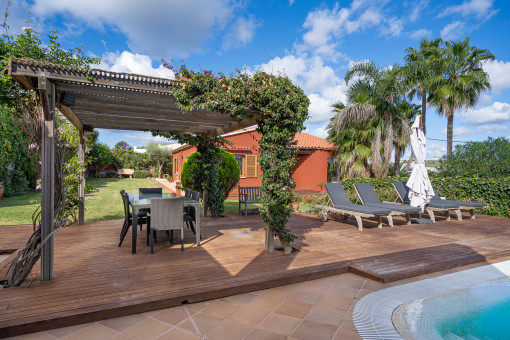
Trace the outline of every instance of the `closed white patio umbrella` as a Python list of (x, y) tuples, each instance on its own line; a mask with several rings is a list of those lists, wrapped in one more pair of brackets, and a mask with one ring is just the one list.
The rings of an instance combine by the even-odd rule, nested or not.
[(415, 163), (408, 181), (406, 184), (409, 189), (410, 206), (420, 207), (424, 212), (424, 207), (434, 195), (434, 191), (429, 178), (427, 170), (425, 166), (426, 146), (426, 138), (423, 132), (422, 121), (422, 116), (418, 115), (412, 127), (411, 142), (412, 152), (414, 156)]

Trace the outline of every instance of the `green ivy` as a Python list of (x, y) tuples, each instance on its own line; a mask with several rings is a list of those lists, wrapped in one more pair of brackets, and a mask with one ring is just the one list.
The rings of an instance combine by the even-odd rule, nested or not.
[[(259, 162), (262, 172), (261, 215), (268, 228), (278, 236), (286, 254), (292, 251), (291, 244), (296, 238), (286, 226), (289, 219), (295, 197), (292, 186), (291, 176), (296, 160), (294, 151), (291, 147), (296, 133), (304, 130), (304, 122), (308, 117), (309, 100), (300, 88), (292, 84), (288, 77), (271, 75), (263, 72), (252, 74), (238, 70), (228, 77), (220, 73), (216, 74), (210, 71), (196, 72), (189, 70), (183, 65), (176, 69), (163, 60), (165, 66), (173, 70), (181, 84), (173, 93), (181, 110), (186, 111), (199, 108), (225, 113), (236, 119), (243, 119), (255, 111), (263, 114), (263, 120), (258, 122), (257, 131), (261, 133)], [(206, 142), (198, 136), (190, 136), (186, 137), (155, 132), (157, 134), (174, 137), (180, 141), (191, 140), (203, 157), (205, 179), (210, 181), (209, 188), (214, 191), (213, 196), (218, 198), (220, 194), (217, 182), (218, 143), (212, 143), (216, 148), (205, 149)], [(208, 152), (210, 157), (203, 153)]]

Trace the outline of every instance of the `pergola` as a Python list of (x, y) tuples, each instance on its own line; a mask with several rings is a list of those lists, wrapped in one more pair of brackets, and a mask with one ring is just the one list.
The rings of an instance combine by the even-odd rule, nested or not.
[[(79, 152), (80, 161), (84, 161), (84, 131), (90, 131), (95, 128), (147, 131), (154, 130), (177, 133), (200, 135), (209, 138), (250, 126), (264, 118), (259, 112), (251, 111), (247, 118), (239, 121), (226, 114), (204, 110), (182, 111), (177, 108), (177, 103), (172, 94), (174, 88), (180, 85), (179, 81), (135, 74), (111, 72), (103, 70), (79, 68), (28, 59), (11, 58), (9, 62), (9, 75), (27, 90), (36, 90), (40, 96), (43, 112), (42, 122), (41, 213), (41, 236), (44, 240), (54, 229), (55, 145), (54, 133), (55, 127), (55, 115), (57, 108), (78, 130), (80, 135)], [(51, 280), (53, 276), (53, 238), (41, 250), (41, 280)], [(84, 224), (84, 205), (85, 181), (81, 174), (79, 189), (79, 224)]]

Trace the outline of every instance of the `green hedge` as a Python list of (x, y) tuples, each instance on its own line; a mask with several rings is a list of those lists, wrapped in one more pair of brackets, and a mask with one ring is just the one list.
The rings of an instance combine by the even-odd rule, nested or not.
[[(472, 201), (481, 202), (486, 204), (486, 208), (477, 210), (482, 214), (510, 217), (510, 177), (494, 178), (463, 178), (459, 177), (447, 178), (437, 176), (433, 176), (431, 179), (432, 184), (440, 196), (453, 200)], [(409, 177), (388, 177), (386, 178), (378, 178), (366, 179), (364, 178), (344, 179), (342, 183), (352, 202), (355, 203), (361, 203), (354, 189), (354, 183), (365, 182), (370, 182), (376, 191), (381, 201), (400, 202), (397, 194), (392, 184), (395, 181), (407, 181)], [(321, 203), (321, 198), (317, 203)], [(322, 201), (324, 204), (324, 197)]]
[(143, 178), (152, 177), (152, 173), (148, 170), (135, 170), (133, 174), (133, 178)]

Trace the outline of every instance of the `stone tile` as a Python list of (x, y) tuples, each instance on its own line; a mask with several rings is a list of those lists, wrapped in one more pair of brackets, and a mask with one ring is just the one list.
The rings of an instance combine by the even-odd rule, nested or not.
[(357, 278), (349, 276), (345, 276), (347, 277), (341, 277), (333, 284), (336, 286), (355, 288), (359, 289), (360, 288), (364, 285), (365, 279), (363, 278)]
[(47, 330), (46, 332), (53, 336), (57, 338), (62, 338), (66, 336), (76, 332), (82, 329), (91, 325), (93, 324), (91, 323), (84, 323), (86, 324), (82, 324), (65, 327), (55, 329)]
[(188, 308), (197, 312), (202, 310), (208, 306), (209, 306), (219, 300), (216, 299), (214, 300), (210, 300), (198, 302), (187, 305), (187, 309)]
[(228, 317), (228, 320), (248, 325), (255, 326), (259, 323), (266, 317), (270, 314), (270, 311), (266, 311), (246, 306), (239, 309)]
[(318, 323), (334, 325), (336, 328), (340, 324), (343, 319), (346, 312), (338, 309), (331, 308), (319, 306), (314, 306), (310, 311), (305, 317), (306, 320)]
[(46, 332), (42, 331), (44, 332), (39, 332), (35, 333), (27, 334), (15, 337), (9, 338), (7, 339), (14, 340), (54, 340), (55, 338), (51, 335)]
[(258, 329), (254, 329), (245, 339), (246, 340), (283, 340), (288, 339), (285, 335), (281, 335), (279, 334), (273, 333)]
[(131, 340), (133, 339), (121, 333), (118, 333), (118, 334), (110, 338), (107, 339), (109, 340)]
[(148, 319), (122, 332), (132, 338), (142, 340), (153, 339), (161, 335), (172, 327), (166, 323), (162, 322), (152, 319)]
[(318, 292), (316, 293), (307, 292), (299, 291), (299, 290), (294, 293), (286, 300), (291, 301), (292, 301), (309, 304), (314, 304), (316, 303), (322, 298), (323, 294)]
[(152, 310), (154, 311), (150, 311), (142, 313), (142, 315), (148, 318), (149, 318), (155, 315), (161, 311), (159, 310)]
[(304, 283), (297, 291), (311, 293), (318, 294), (322, 294), (326, 292), (333, 284), (329, 282), (323, 282), (315, 280), (316, 281), (309, 281)]
[(234, 312), (240, 308), (240, 306), (233, 303), (228, 302), (226, 301), (220, 300), (202, 310), (202, 313), (208, 314), (212, 316), (218, 317), (223, 319), (227, 317)]
[[(194, 323), (198, 328), (200, 334), (203, 334), (218, 324), (223, 320), (206, 314), (201, 313), (197, 313), (191, 317)], [(195, 327), (190, 319), (187, 319), (180, 324), (179, 323), (179, 327), (185, 329), (194, 333), (196, 333)]]
[(250, 301), (246, 306), (266, 311), (272, 311), (278, 307), (282, 302), (282, 300), (277, 300), (260, 296), (257, 296), (257, 297)]
[(349, 298), (355, 298), (359, 290), (358, 288), (354, 288), (341, 286), (336, 285), (326, 290), (328, 291), (324, 293), (336, 295)]
[(300, 283), (296, 283), (288, 285), (281, 287), (283, 288), (291, 290), (296, 290), (303, 285), (304, 282), (298, 282)]
[(274, 299), (284, 300), (289, 297), (292, 293), (292, 290), (281, 288), (277, 287), (279, 288), (272, 288), (267, 290), (259, 296)]
[(360, 289), (358, 292), (358, 294), (356, 296), (357, 299), (360, 299), (366, 295), (367, 295), (373, 292), (372, 290), (364, 289)]
[(332, 294), (324, 294), (321, 299), (317, 302), (317, 305), (325, 307), (333, 308), (341, 310), (348, 310), (350, 305), (351, 305), (353, 299)]
[(292, 334), (293, 337), (306, 340), (310, 339), (319, 340), (330, 340), (334, 336), (336, 331), (337, 331), (337, 327), (332, 325), (326, 324), (321, 324), (305, 320), (296, 328), (296, 330)]
[(114, 330), (99, 323), (93, 323), (88, 326), (82, 329), (63, 338), (64, 339), (82, 340), (97, 339), (106, 339), (113, 336), (118, 333)]
[(168, 331), (158, 338), (158, 340), (164, 340), (162, 339), (169, 340), (200, 340), (201, 336), (198, 335), (178, 328), (173, 328)]
[(360, 335), (355, 331), (348, 329), (340, 327), (334, 337), (333, 340), (360, 340), (362, 339)]
[(348, 329), (352, 331), (357, 331), (355, 326), (352, 320), (345, 320), (345, 319), (341, 322), (340, 327)]
[(246, 337), (250, 333), (253, 328), (251, 326), (243, 325), (233, 322), (226, 320), (224, 320), (210, 330), (205, 334), (209, 338), (219, 340), (229, 339), (230, 340), (240, 340)]
[(362, 288), (367, 289), (374, 291), (381, 290), (379, 289), (384, 289), (389, 287), (387, 284), (380, 282), (368, 279), (367, 278)]
[(275, 313), (272, 313), (257, 326), (257, 328), (270, 332), (285, 335), (290, 335), (291, 333), (299, 323), (302, 320), (299, 318), (293, 317)]
[(147, 318), (144, 315), (140, 314), (132, 314), (134, 315), (129, 315), (127, 316), (104, 320), (100, 321), (100, 323), (108, 327), (120, 332), (128, 328), (133, 326)]
[(273, 312), (277, 313), (301, 318), (305, 316), (309, 312), (313, 305), (294, 301), (290, 300), (291, 301), (286, 301)]
[(256, 294), (248, 293), (244, 293), (246, 294), (242, 294), (225, 297), (222, 300), (242, 306), (246, 305), (249, 302), (254, 299), (257, 295)]
[(353, 319), (353, 314), (352, 309), (351, 311), (347, 311), (344, 316), (344, 320), (347, 320), (352, 321)]
[(153, 318), (158, 320), (169, 324), (176, 325), (183, 321), (184, 320), (189, 317), (188, 313), (185, 309), (184, 307), (175, 307), (173, 308), (169, 308), (159, 312), (159, 313), (153, 316)]

